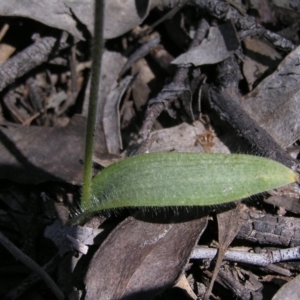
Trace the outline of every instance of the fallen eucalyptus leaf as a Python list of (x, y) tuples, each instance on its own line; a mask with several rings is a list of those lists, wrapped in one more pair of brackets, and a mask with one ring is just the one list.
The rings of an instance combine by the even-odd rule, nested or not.
[[(77, 19), (87, 27), (92, 35), (94, 31), (94, 0), (82, 0), (78, 1), (72, 0), (41, 0), (37, 1), (33, 0), (23, 1), (14, 0), (8, 1), (4, 0), (0, 0), (0, 16), (9, 16), (30, 18), (47, 25), (51, 27), (57, 28), (68, 32), (77, 38), (83, 40), (82, 32), (78, 28)], [(117, 37), (130, 30), (141, 23), (147, 16), (149, 12), (151, 1), (122, 0), (106, 1), (105, 14), (104, 38), (109, 39)]]
[(281, 207), (285, 209), (287, 211), (294, 212), (292, 213), (299, 214), (300, 212), (300, 205), (299, 200), (298, 198), (294, 198), (287, 196), (271, 196), (265, 199), (264, 198), (264, 202), (274, 206)]
[(241, 218), (242, 212), (245, 208), (241, 203), (237, 203), (239, 204), (234, 209), (217, 214), (218, 226), (218, 241), (219, 243), (217, 257), (212, 277), (209, 285), (207, 289), (203, 298), (205, 300), (209, 300), (213, 286), (218, 274), (226, 252), (231, 243), (234, 239), (239, 231), (243, 223), (243, 219)]
[[(98, 96), (101, 100), (98, 105), (97, 110), (97, 122), (95, 134), (95, 138), (96, 144), (102, 146), (102, 151), (105, 150), (104, 152), (108, 152), (105, 136), (104, 129), (111, 125), (111, 123), (119, 122), (119, 120), (113, 119), (111, 115), (108, 116), (104, 114), (105, 109), (106, 105), (110, 106), (111, 105), (108, 101), (108, 95), (114, 95), (118, 94), (118, 82), (117, 82), (119, 74), (127, 59), (119, 53), (112, 51), (104, 51), (102, 58), (101, 73), (101, 85), (99, 91)], [(87, 116), (88, 107), (90, 95), (90, 78), (85, 93), (82, 115)], [(106, 123), (104, 126), (104, 117), (106, 117)], [(94, 148), (97, 149), (97, 146)]]
[(278, 291), (273, 297), (272, 300), (280, 300), (285, 299), (294, 300), (298, 300), (300, 297), (300, 292), (299, 288), (300, 282), (300, 275), (298, 275), (292, 280), (281, 287)]
[(249, 89), (251, 92), (252, 87), (256, 80), (260, 79), (260, 77), (267, 71), (269, 75), (277, 66), (282, 56), (273, 48), (259, 39), (249, 38), (245, 38), (243, 41), (245, 48), (245, 57), (243, 63), (243, 72), (248, 84)]
[(300, 82), (299, 78), (300, 66), (299, 60), (300, 52), (300, 47), (297, 47), (294, 51), (289, 54), (281, 63), (278, 67), (277, 70), (265, 79), (251, 92), (242, 98), (241, 103), (244, 110), (262, 127), (269, 133), (280, 146), (287, 147), (300, 137), (300, 122), (299, 118), (300, 110)]
[(176, 287), (181, 289), (185, 291), (189, 298), (193, 300), (197, 300), (198, 299), (197, 295), (196, 295), (191, 287), (191, 286), (188, 281), (187, 277), (183, 274), (180, 278), (179, 280), (174, 287), (176, 288)]
[[(10, 0), (12, 1), (0, 0), (0, 15), (8, 17), (21, 17), (30, 18), (47, 25), (51, 27), (58, 28), (64, 30), (68, 32), (79, 39), (83, 39), (83, 35), (77, 28), (77, 23), (73, 16), (71, 8), (69, 4), (73, 3), (79, 6), (81, 1), (63, 0), (53, 0), (49, 1), (45, 0), (36, 1), (32, 0), (26, 1)], [(93, 0), (84, 0), (85, 5), (84, 14), (90, 14), (91, 22), (93, 22)]]
[(215, 64), (220, 62), (224, 60), (230, 56), (233, 52), (237, 50), (240, 45), (234, 27), (230, 21), (227, 21), (226, 23), (217, 27), (211, 27), (209, 31), (208, 37), (198, 46), (186, 52), (175, 59), (171, 64), (183, 65), (192, 64), (196, 66), (207, 64)]
[(85, 127), (85, 118), (77, 117), (72, 120), (70, 124), (62, 128), (57, 128), (30, 126), (0, 126), (0, 179), (8, 178), (23, 183), (38, 183), (48, 181), (67, 181), (76, 184), (82, 183), (82, 170), (83, 166), (82, 162), (84, 147), (84, 137), (82, 131)]
[[(149, 152), (195, 152), (224, 153), (228, 154), (231, 152), (229, 150), (219, 138), (217, 137), (212, 129), (208, 130), (205, 127), (200, 121), (195, 121), (192, 125), (187, 123), (183, 123), (177, 126), (162, 129), (153, 131), (150, 135), (150, 139), (152, 139), (152, 143)], [(225, 135), (227, 136), (223, 135), (223, 140), (230, 140), (231, 137), (229, 133)]]
[[(13, 125), (0, 125), (0, 179), (8, 179), (22, 183), (30, 183), (35, 184), (48, 181), (63, 181), (75, 184), (82, 184), (82, 179), (83, 159), (84, 155), (85, 127), (86, 119), (81, 116), (74, 116), (66, 127), (46, 127)], [(110, 160), (115, 160), (117, 156), (108, 154), (101, 150), (102, 144), (96, 144), (98, 151), (94, 154), (99, 164), (103, 161), (105, 165), (108, 165)]]
[(123, 148), (122, 143), (120, 124), (119, 105), (122, 97), (132, 80), (132, 76), (127, 76), (120, 82), (118, 87), (113, 90), (108, 94), (105, 102), (102, 123), (103, 121), (103, 127), (107, 145), (108, 152), (112, 154), (119, 154), (121, 148)]
[(172, 219), (168, 218), (168, 221), (173, 223), (165, 223), (166, 216), (164, 212), (158, 217), (153, 216), (147, 220), (143, 211), (134, 216), (136, 218), (130, 217), (121, 223), (115, 228), (96, 252), (91, 262), (85, 279), (86, 287), (86, 300), (105, 299), (112, 299), (116, 300), (127, 299), (152, 299), (156, 295), (174, 284), (180, 275), (189, 258), (190, 254), (198, 239), (206, 228), (207, 222), (207, 218), (197, 218), (193, 219), (180, 216)]

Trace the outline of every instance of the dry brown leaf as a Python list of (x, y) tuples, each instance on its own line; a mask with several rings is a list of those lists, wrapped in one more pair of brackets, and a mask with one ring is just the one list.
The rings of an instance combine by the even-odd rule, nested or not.
[(151, 299), (156, 295), (172, 285), (177, 280), (189, 258), (191, 251), (198, 239), (206, 228), (207, 221), (206, 217), (193, 219), (185, 219), (181, 215), (166, 223), (166, 213), (162, 213), (159, 218), (152, 215), (148, 220), (145, 216), (145, 213), (141, 212), (134, 217), (129, 217), (118, 226), (108, 237), (96, 252), (91, 262), (85, 279), (86, 287), (86, 300), (90, 300), (99, 299), (104, 300), (112, 299), (116, 300), (121, 299)]
[(240, 45), (234, 27), (230, 21), (229, 21), (224, 24), (218, 27), (212, 27), (210, 28), (208, 37), (198, 46), (186, 52), (175, 59), (171, 64), (183, 65), (192, 64), (198, 66), (206, 64), (215, 64), (224, 60), (234, 53)]
[(118, 87), (117, 87), (108, 94), (104, 105), (103, 120), (102, 118), (104, 133), (105, 136), (108, 152), (112, 154), (119, 154), (120, 150), (123, 148), (121, 135), (120, 128), (120, 119), (119, 108), (120, 102), (122, 97), (132, 80), (132, 76), (127, 76), (120, 82)]
[(182, 275), (179, 280), (174, 287), (177, 287), (182, 289), (185, 290), (190, 299), (197, 300), (198, 298), (197, 296), (192, 289), (185, 275)]
[(300, 275), (298, 275), (291, 281), (282, 286), (278, 291), (273, 297), (272, 300), (284, 300), (282, 299), (296, 300), (300, 299), (300, 292), (299, 288), (300, 282)]
[(240, 217), (244, 207), (239, 201), (236, 208), (232, 209), (232, 210), (217, 214), (218, 225), (219, 247), (217, 258), (213, 275), (211, 279), (210, 284), (205, 294), (204, 299), (208, 300), (220, 268), (226, 251), (231, 243), (238, 233), (240, 229), (243, 224), (243, 219)]
[[(104, 51), (102, 58), (101, 73), (101, 84), (98, 95), (99, 99), (97, 110), (97, 122), (95, 134), (95, 140), (97, 145), (102, 145), (102, 151), (104, 150), (105, 153), (108, 152), (106, 141), (104, 134), (104, 123), (103, 125), (105, 107), (107, 100), (107, 96), (116, 89), (117, 89), (118, 85), (117, 81), (119, 74), (125, 63), (126, 59), (119, 53), (111, 51)], [(90, 78), (85, 93), (82, 115), (87, 116), (89, 99), (90, 97)], [(95, 149), (99, 152), (102, 152), (96, 147)], [(114, 122), (119, 122), (119, 120), (114, 120)]]
[[(4, 125), (0, 126), (0, 179), (8, 179), (23, 183), (31, 183), (35, 184), (47, 181), (64, 181), (76, 184), (82, 184), (83, 161), (84, 155), (85, 127), (86, 119), (81, 116), (75, 116), (67, 126), (59, 128), (13, 125)], [(98, 155), (98, 159), (108, 160), (110, 156), (102, 154), (102, 156)], [(98, 150), (102, 146), (98, 145)]]
[(149, 98), (149, 95), (151, 91), (149, 86), (148, 84), (155, 79), (155, 77), (148, 64), (146, 60), (142, 58), (137, 61), (133, 64), (131, 74), (134, 75), (138, 72), (138, 76), (133, 84), (132, 90), (133, 98), (135, 105), (138, 111), (140, 111), (142, 107), (146, 104)]
[(272, 136), (277, 143), (283, 147), (287, 147), (300, 137), (300, 121), (299, 117), (300, 109), (300, 83), (299, 79), (300, 65), (299, 59), (300, 47), (298, 47), (286, 57), (278, 67), (276, 71), (265, 79), (251, 92), (242, 98), (241, 103), (243, 107), (252, 118)]
[(251, 38), (244, 38), (243, 42), (245, 46), (245, 56), (243, 64), (243, 72), (246, 79), (248, 83), (249, 90), (252, 90), (252, 87), (256, 80), (260, 79), (260, 78), (266, 71), (271, 72), (277, 66), (280, 59), (281, 59), (281, 55), (273, 48), (262, 41), (257, 39)]
[(11, 55), (15, 52), (16, 48), (13, 46), (8, 44), (2, 43), (0, 45), (0, 64), (2, 64), (8, 60)]
[(298, 214), (300, 213), (300, 206), (299, 199), (286, 196), (272, 196), (265, 199), (264, 202), (280, 208), (281, 207), (288, 211)]
[[(0, 16), (10, 16), (30, 18), (49, 26), (63, 30), (82, 40), (84, 39), (82, 33), (78, 28), (77, 19), (86, 26), (92, 35), (93, 34), (94, 20), (94, 0), (82, 0), (78, 1), (70, 0), (53, 0), (49, 1), (45, 0), (33, 1), (35, 0), (23, 1), (14, 0), (8, 1), (4, 0), (0, 0)], [(149, 12), (151, 1), (137, 1), (133, 0), (119, 1), (106, 1), (105, 14), (104, 38), (108, 39), (118, 37), (141, 23), (145, 19)]]
[(219, 138), (215, 136), (214, 132), (211, 130), (207, 130), (203, 124), (199, 121), (195, 121), (192, 125), (185, 123), (169, 128), (153, 131), (150, 136), (153, 141), (150, 148), (150, 152), (168, 152), (172, 151), (179, 152), (205, 152), (205, 147), (210, 147), (210, 153), (230, 153), (229, 149), (227, 148)]

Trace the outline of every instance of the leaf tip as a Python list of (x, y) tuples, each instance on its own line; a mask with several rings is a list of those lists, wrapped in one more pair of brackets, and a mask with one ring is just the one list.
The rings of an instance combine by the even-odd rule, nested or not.
[(299, 182), (299, 174), (295, 172), (294, 171), (291, 175), (291, 178), (292, 182)]

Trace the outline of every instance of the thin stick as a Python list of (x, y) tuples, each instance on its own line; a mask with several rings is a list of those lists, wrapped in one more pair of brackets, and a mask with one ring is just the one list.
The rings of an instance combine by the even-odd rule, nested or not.
[(82, 193), (82, 207), (88, 207), (91, 202), (91, 190), (92, 168), (92, 161), (94, 145), (94, 134), (96, 121), (96, 117), (98, 102), (98, 94), (100, 86), (101, 70), (101, 65), (103, 49), (103, 41), (104, 7), (104, 0), (95, 0), (95, 12), (94, 41), (92, 53), (92, 57), (91, 80), (90, 95), (88, 112), (86, 132), (85, 152), (84, 175), (84, 181)]
[[(262, 266), (267, 266), (276, 263), (289, 260), (300, 260), (300, 247), (293, 247), (293, 248), (274, 250), (272, 250), (266, 253), (259, 254), (236, 250), (228, 250), (225, 252), (224, 259), (225, 260)], [(214, 249), (205, 247), (196, 247), (192, 252), (190, 259), (214, 259), (217, 254), (218, 249)]]
[(37, 274), (38, 274), (55, 295), (57, 299), (64, 300), (65, 298), (63, 293), (52, 279), (38, 264), (25, 254), (19, 249), (8, 239), (0, 232), (0, 242), (16, 259), (20, 261)]

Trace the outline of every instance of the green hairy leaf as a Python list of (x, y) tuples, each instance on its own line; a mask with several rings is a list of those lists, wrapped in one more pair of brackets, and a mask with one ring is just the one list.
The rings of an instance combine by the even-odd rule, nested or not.
[(92, 204), (88, 207), (81, 207), (81, 211), (77, 218), (83, 218), (87, 215), (104, 210), (125, 207), (156, 207), (179, 206), (200, 206), (215, 205), (230, 202), (292, 183), (298, 180), (298, 174), (281, 164), (269, 159), (247, 155), (240, 155), (185, 153), (154, 153), (150, 154), (144, 154), (128, 158), (109, 166), (94, 178), (92, 184)]

